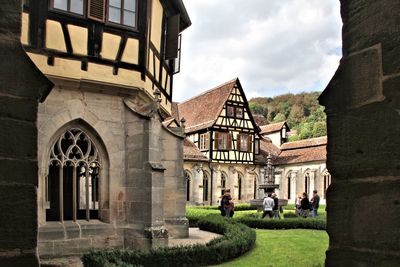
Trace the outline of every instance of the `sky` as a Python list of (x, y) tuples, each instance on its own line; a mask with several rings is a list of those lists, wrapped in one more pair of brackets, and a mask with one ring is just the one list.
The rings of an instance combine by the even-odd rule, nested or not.
[(338, 0), (183, 0), (193, 24), (182, 33), (182, 49), (181, 72), (174, 76), (174, 101), (180, 102), (234, 78), (239, 77), (247, 98), (260, 97), (270, 97), (287, 93), (296, 93), (323, 90), (337, 69), (341, 55), (341, 30), (340, 5)]

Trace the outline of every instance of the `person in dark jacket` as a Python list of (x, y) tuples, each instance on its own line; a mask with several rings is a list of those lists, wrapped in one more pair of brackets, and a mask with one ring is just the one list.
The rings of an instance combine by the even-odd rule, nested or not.
[(274, 201), (273, 214), (273, 218), (275, 218), (280, 219), (279, 208), (279, 200), (275, 192), (274, 194), (273, 192), (272, 197)]
[(301, 202), (300, 209), (300, 216), (303, 216), (304, 218), (308, 217), (308, 216), (310, 212), (310, 203), (308, 198), (307, 193), (304, 192), (303, 195)]
[(311, 199), (311, 203), (312, 207), (311, 216), (315, 218), (316, 217), (318, 216), (318, 210), (319, 206), (320, 198), (316, 189), (315, 191), (314, 189), (313, 193), (313, 197)]

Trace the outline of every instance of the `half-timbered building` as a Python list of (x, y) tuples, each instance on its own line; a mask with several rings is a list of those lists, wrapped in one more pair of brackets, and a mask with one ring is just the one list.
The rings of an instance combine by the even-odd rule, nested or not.
[[(259, 129), (254, 120), (250, 111), (247, 100), (239, 79), (234, 79), (181, 103), (178, 106), (178, 119), (185, 119), (185, 131), (188, 141), (185, 147), (185, 162), (184, 167), (187, 184), (187, 202), (195, 204), (214, 204), (218, 202), (223, 190), (230, 188), (235, 202), (246, 202), (254, 197), (258, 192), (257, 186), (261, 181), (263, 161), (260, 151), (260, 142)], [(197, 156), (193, 157), (195, 149)], [(186, 151), (192, 153), (187, 156)], [(199, 154), (203, 156), (200, 161)]]
[(183, 172), (183, 131), (177, 122), (165, 122), (171, 113), (174, 74), (180, 71), (181, 32), (192, 24), (181, 0), (25, 0), (23, 6), (21, 42), (28, 55), (40, 71), (54, 83), (54, 88), (45, 101), (38, 106), (38, 148), (39, 174), (38, 189), (39, 253), (41, 257), (74, 254), (93, 248), (127, 247), (146, 248), (167, 244), (169, 237), (182, 237), (188, 234), (187, 221), (185, 217), (185, 182)]

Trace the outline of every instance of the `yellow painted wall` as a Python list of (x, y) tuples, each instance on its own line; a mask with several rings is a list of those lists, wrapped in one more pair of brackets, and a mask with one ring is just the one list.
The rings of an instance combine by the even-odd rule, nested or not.
[(88, 32), (87, 28), (85, 28), (73, 25), (68, 25), (67, 27), (71, 40), (73, 52), (74, 54), (87, 55)]
[(46, 48), (58, 50), (63, 52), (67, 52), (65, 43), (64, 36), (61, 25), (59, 22), (51, 20), (47, 20), (46, 23)]
[(103, 33), (103, 41), (102, 45), (101, 56), (106, 59), (114, 60), (116, 59), (120, 44), (121, 38), (120, 36), (108, 33), (104, 32), (106, 33)]
[(152, 3), (151, 27), (151, 42), (154, 44), (158, 51), (160, 51), (161, 45), (162, 25), (163, 12), (163, 8), (160, 1), (158, 0), (153, 0)]
[(127, 41), (125, 49), (123, 53), (122, 58), (121, 60), (125, 62), (134, 64), (138, 64), (139, 60), (139, 41), (136, 39), (129, 38)]

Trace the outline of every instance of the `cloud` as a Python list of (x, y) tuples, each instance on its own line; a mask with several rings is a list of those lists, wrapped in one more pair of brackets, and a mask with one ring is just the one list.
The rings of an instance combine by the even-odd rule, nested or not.
[(259, 96), (271, 96), (289, 92), (297, 92), (313, 90), (322, 90), (334, 74), (341, 56), (341, 26), (339, 0), (287, 0), (283, 1), (273, 0), (251, 0), (247, 1), (239, 0), (185, 0), (185, 4), (193, 24), (183, 34), (181, 73), (175, 76), (174, 83), (174, 101), (181, 101), (233, 78), (239, 76), (248, 98)]

